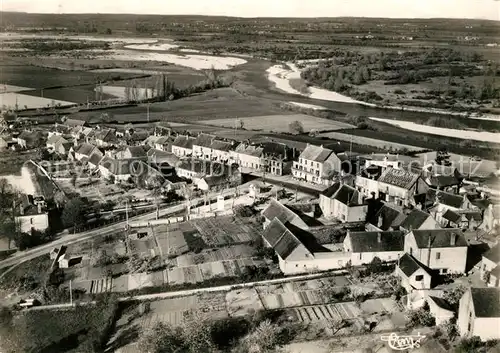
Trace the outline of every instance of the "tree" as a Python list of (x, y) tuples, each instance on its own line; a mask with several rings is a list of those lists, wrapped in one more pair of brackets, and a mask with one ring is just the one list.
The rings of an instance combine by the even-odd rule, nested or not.
[(243, 339), (241, 343), (240, 351), (250, 352), (255, 353), (264, 353), (271, 352), (275, 350), (279, 343), (280, 327), (273, 323), (269, 320), (264, 320), (251, 332), (245, 337)]
[(74, 198), (67, 203), (62, 213), (61, 217), (63, 224), (67, 227), (76, 227), (82, 224), (85, 220), (85, 210), (86, 206), (84, 202), (79, 198)]
[(294, 134), (300, 134), (304, 133), (304, 128), (301, 122), (297, 120), (292, 122), (289, 125), (289, 131)]
[(466, 288), (462, 285), (460, 285), (456, 287), (449, 290), (445, 290), (443, 294), (443, 299), (447, 301), (451, 306), (455, 308), (458, 307), (459, 302), (461, 298), (465, 292)]

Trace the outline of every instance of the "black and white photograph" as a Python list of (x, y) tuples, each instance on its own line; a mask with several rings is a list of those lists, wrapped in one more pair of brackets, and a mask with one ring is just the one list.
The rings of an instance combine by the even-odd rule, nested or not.
[(86, 0), (0, 0), (0, 353), (500, 353), (500, 0)]

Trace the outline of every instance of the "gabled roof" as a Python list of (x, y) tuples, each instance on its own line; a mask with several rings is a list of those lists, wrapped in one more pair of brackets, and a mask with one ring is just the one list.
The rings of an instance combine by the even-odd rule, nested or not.
[(214, 139), (210, 146), (211, 149), (216, 150), (227, 152), (231, 150), (233, 148), (233, 144), (231, 142), (218, 140)]
[(235, 150), (238, 153), (255, 157), (261, 157), (263, 154), (263, 149), (261, 146), (255, 145), (250, 145), (242, 143), (236, 147)]
[(179, 158), (174, 154), (170, 152), (166, 152), (152, 148), (147, 152), (147, 154), (149, 162), (157, 164), (164, 164), (166, 163), (170, 165), (170, 166), (174, 166), (179, 162)]
[(453, 309), (447, 301), (441, 298), (433, 296), (428, 296), (437, 306), (443, 309), (450, 311), (454, 311)]
[(63, 142), (68, 142), (67, 140), (62, 137), (63, 136), (52, 134), (47, 140), (47, 144), (55, 144), (59, 142), (59, 140), (63, 140)]
[(195, 138), (188, 136), (182, 135), (178, 135), (175, 139), (172, 144), (172, 146), (180, 147), (186, 149), (192, 149)]
[(454, 223), (457, 223), (461, 218), (460, 214), (457, 213), (449, 209), (441, 216), (445, 219)]
[(100, 130), (97, 130), (94, 136), (94, 137), (96, 140), (100, 140), (104, 142), (113, 142), (117, 140), (115, 135), (115, 131), (112, 129), (104, 129)]
[(325, 196), (329, 198), (333, 197), (333, 195), (335, 195), (340, 188), (342, 183), (338, 182), (336, 183), (335, 183), (326, 189), (322, 192), (321, 191), (321, 195)]
[(429, 181), (430, 185), (438, 188), (447, 187), (458, 185), (459, 185), (461, 181), (457, 178), (455, 176), (443, 175), (439, 175), (435, 176), (430, 176)]
[(127, 147), (127, 149), (129, 152), (131, 156), (131, 158), (143, 158), (147, 157), (147, 153), (143, 146), (131, 146)]
[(265, 142), (260, 144), (261, 145), (259, 146), (263, 148), (263, 152), (266, 158), (280, 158), (285, 161), (292, 159), (292, 155), (293, 155), (292, 151), (287, 145), (283, 143), (269, 142)]
[(419, 177), (418, 174), (411, 173), (404, 170), (391, 168), (387, 168), (382, 174), (378, 180), (380, 182), (395, 186), (406, 189), (410, 189), (415, 183)]
[(500, 244), (497, 244), (491, 248), (486, 252), (482, 255), (484, 257), (498, 264), (500, 264)]
[(356, 253), (371, 252), (380, 252), (403, 251), (404, 247), (404, 232), (400, 231), (389, 231), (385, 232), (349, 232), (349, 238), (351, 242), (352, 252)]
[(436, 191), (435, 195), (439, 203), (455, 208), (461, 208), (464, 201), (464, 197), (463, 196), (445, 192), (441, 191)]
[(214, 135), (212, 135), (201, 133), (195, 140), (193, 143), (193, 145), (201, 146), (202, 147), (211, 148), (212, 140), (216, 139)]
[(475, 315), (477, 317), (485, 317), (491, 318), (496, 317), (500, 317), (500, 288), (470, 288)]
[(361, 177), (369, 179), (378, 180), (382, 174), (383, 170), (384, 169), (380, 166), (371, 165), (361, 170), (360, 175)]
[(304, 150), (300, 155), (299, 158), (300, 158), (321, 163), (323, 163), (329, 158), (332, 153), (334, 153), (332, 150), (325, 148), (322, 146), (311, 145), (307, 145), (307, 146)]
[[(386, 202), (380, 209), (372, 218), (370, 221), (370, 223), (376, 226), (384, 231), (389, 229), (391, 227), (399, 227), (404, 220), (405, 219), (405, 215), (402, 210), (398, 209), (395, 205), (392, 205)], [(382, 218), (382, 222), (381, 226), (378, 226), (380, 217)]]
[(293, 223), (297, 226), (307, 229), (308, 227), (307, 225), (298, 215), (281, 203), (273, 199), (272, 199), (269, 206), (263, 210), (262, 214), (269, 222), (277, 218), (283, 223), (289, 222)]
[(229, 181), (227, 176), (225, 175), (211, 175), (213, 176), (208, 176), (203, 178), (202, 180), (204, 180), (209, 187), (227, 184)]
[(354, 188), (346, 184), (336, 183), (331, 186), (322, 192), (322, 195), (327, 197), (338, 201), (345, 205), (352, 206), (359, 205), (359, 192)]
[(401, 224), (401, 228), (402, 227), (408, 230), (417, 229), (419, 229), (424, 223), (427, 219), (431, 217), (431, 215), (427, 213), (417, 209), (414, 209), (409, 213)]
[(399, 259), (398, 266), (407, 277), (409, 277), (415, 273), (418, 269), (420, 269), (424, 270), (427, 274), (431, 275), (431, 273), (427, 268), (427, 267), (414, 258), (414, 257), (407, 253), (406, 253)]
[(477, 221), (481, 221), (482, 219), (482, 217), (481, 212), (477, 211), (465, 211), (460, 213), (469, 221), (473, 220)]
[(90, 157), (90, 156), (96, 147), (94, 145), (87, 143), (83, 143), (77, 147), (76, 152), (76, 153), (81, 154), (85, 156)]
[[(462, 231), (459, 229), (434, 229), (430, 230), (413, 230), (410, 234), (412, 233), (414, 235), (418, 248), (428, 248), (430, 244), (430, 248), (457, 247), (467, 247), (467, 242)], [(453, 236), (455, 239), (455, 244), (452, 246), (452, 242)]]
[(103, 157), (103, 154), (100, 150), (96, 149), (92, 154), (89, 159), (89, 163), (91, 163), (96, 166), (100, 164), (99, 163)]
[(275, 218), (271, 222), (268, 226), (264, 231), (263, 236), (266, 240), (274, 249), (279, 256), (284, 260), (298, 247), (302, 245), (313, 259), (313, 254), (300, 241), (287, 226), (287, 223), (283, 224), (279, 219)]

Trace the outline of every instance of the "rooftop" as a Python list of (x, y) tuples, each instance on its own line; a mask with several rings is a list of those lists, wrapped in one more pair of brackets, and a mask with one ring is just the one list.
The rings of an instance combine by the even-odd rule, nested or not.
[(411, 173), (404, 170), (397, 169), (391, 168), (387, 168), (382, 174), (378, 180), (380, 182), (395, 186), (406, 189), (410, 189), (415, 183), (420, 176), (417, 174)]
[(386, 232), (350, 232), (349, 237), (351, 242), (352, 252), (358, 253), (369, 252), (380, 252), (399, 251), (403, 251), (404, 247), (404, 232), (398, 231), (388, 231)]
[(178, 135), (175, 139), (172, 144), (172, 146), (180, 147), (186, 149), (192, 149), (193, 145), (193, 144), (196, 139), (192, 137), (184, 135)]
[(325, 148), (322, 146), (311, 145), (307, 145), (307, 146), (304, 150), (300, 155), (300, 158), (304, 159), (321, 163), (323, 163), (329, 158), (332, 153), (334, 153), (332, 150)]
[(272, 199), (268, 207), (263, 210), (262, 214), (269, 222), (277, 218), (283, 223), (290, 222), (305, 229), (309, 228), (307, 225), (300, 217), (300, 216), (295, 213), (287, 207), (281, 203), (273, 199)]
[(401, 224), (400, 226), (408, 230), (419, 229), (424, 223), (431, 215), (423, 211), (416, 209), (414, 209), (409, 213)]
[(430, 230), (413, 230), (412, 233), (414, 235), (418, 248), (426, 248), (430, 247), (432, 248), (455, 247), (466, 247), (468, 246), (467, 242), (463, 233), (460, 229), (434, 229)]
[(410, 277), (412, 275), (419, 269), (421, 269), (425, 271), (429, 276), (431, 272), (428, 270), (426, 266), (421, 263), (412, 256), (407, 253), (406, 253), (399, 259), (398, 266), (406, 276)]
[(370, 223), (376, 226), (384, 231), (392, 227), (393, 228), (399, 227), (404, 220), (405, 216), (402, 209), (400, 209), (396, 206), (388, 203), (385, 203), (373, 217), (371, 218)]
[(470, 288), (471, 292), (472, 300), (474, 307), (475, 317), (500, 317), (500, 288)]
[(498, 264), (500, 264), (500, 244), (497, 244), (491, 248), (485, 253), (482, 256)]

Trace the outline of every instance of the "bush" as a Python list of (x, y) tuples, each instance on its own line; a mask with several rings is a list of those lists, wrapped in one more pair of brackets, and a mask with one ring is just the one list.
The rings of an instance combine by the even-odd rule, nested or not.
[(423, 307), (417, 310), (414, 310), (409, 313), (409, 320), (408, 325), (407, 323), (408, 328), (425, 326), (428, 327), (435, 326), (435, 318), (431, 315), (428, 303), (426, 302)]

